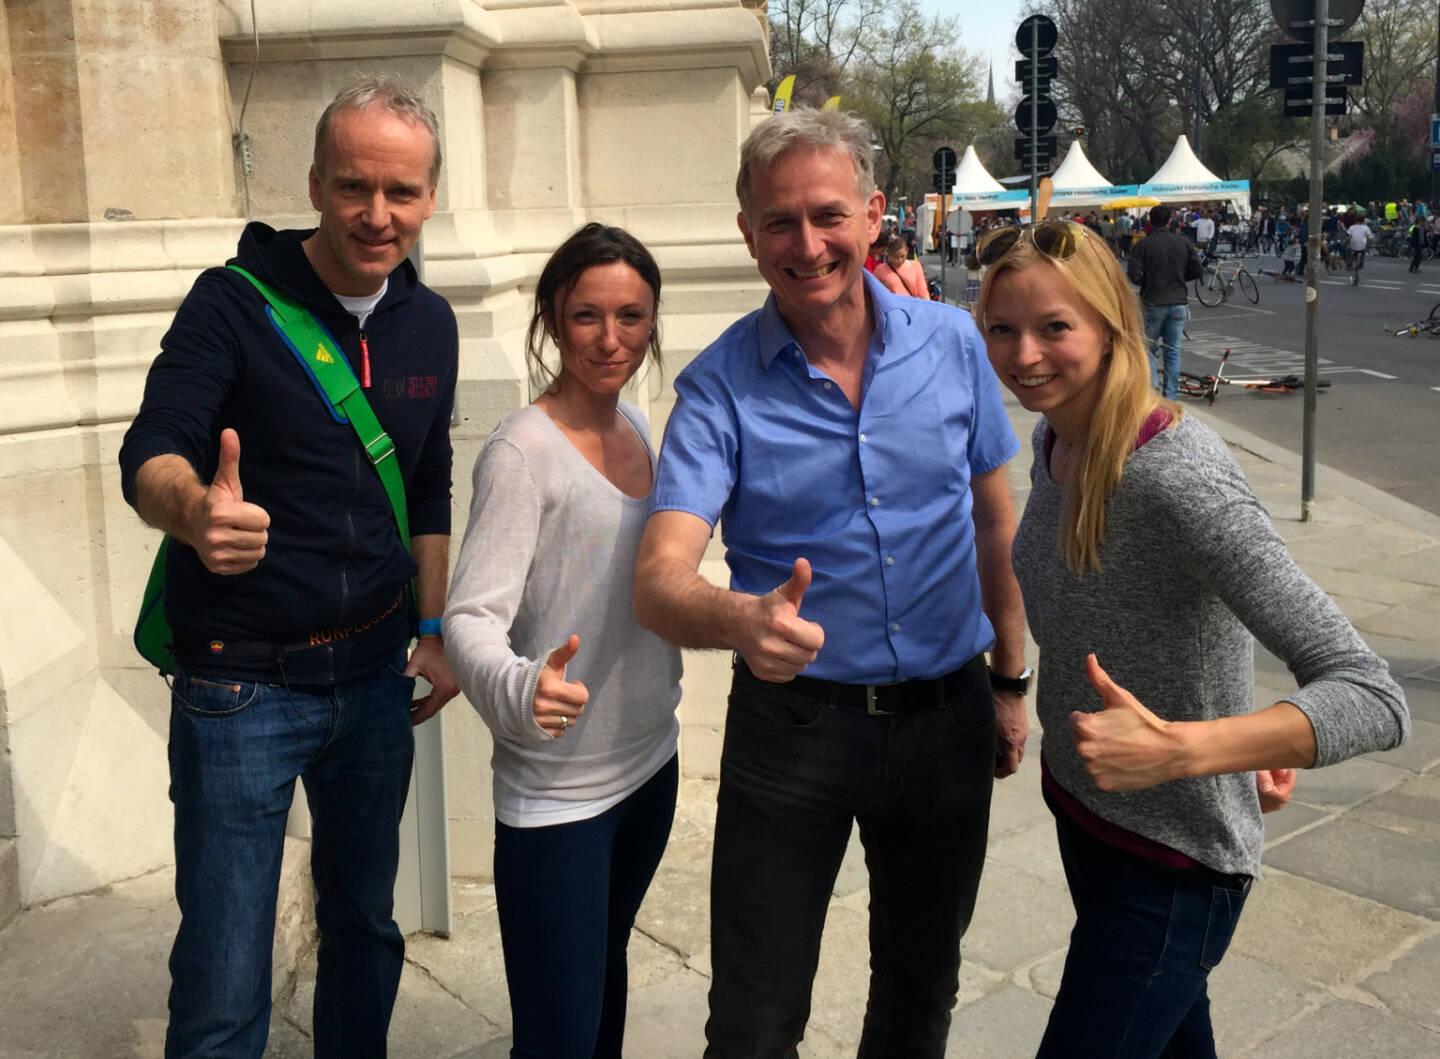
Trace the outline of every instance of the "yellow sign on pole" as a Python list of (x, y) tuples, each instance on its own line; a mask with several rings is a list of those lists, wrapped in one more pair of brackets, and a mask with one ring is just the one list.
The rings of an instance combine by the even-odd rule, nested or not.
[(838, 111), (840, 106), (841, 96), (837, 95), (829, 98), (822, 109), (828, 111)]

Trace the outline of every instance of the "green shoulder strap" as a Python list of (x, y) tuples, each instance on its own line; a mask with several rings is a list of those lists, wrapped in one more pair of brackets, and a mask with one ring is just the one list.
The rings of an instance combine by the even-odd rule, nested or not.
[[(347, 360), (318, 319), (298, 302), (236, 265), (228, 266), (249, 281), (268, 302), (267, 314), (327, 404), (330, 414), (338, 421), (350, 423), (379, 477), (391, 504), (399, 534), (407, 551), (410, 547), (408, 513), (403, 481), (391, 439), (381, 426)], [(147, 583), (133, 637), (138, 652), (164, 674), (175, 672), (173, 637), (163, 609), (164, 570), (169, 541), (167, 535), (157, 552)], [(414, 584), (409, 589), (414, 616)]]

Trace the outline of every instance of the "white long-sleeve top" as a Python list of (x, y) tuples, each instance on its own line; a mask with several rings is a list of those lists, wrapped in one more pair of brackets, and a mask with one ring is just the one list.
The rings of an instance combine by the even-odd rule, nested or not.
[[(676, 752), (681, 652), (639, 625), (632, 607), (632, 586), (636, 556), (650, 500), (626, 496), (585, 459), (541, 408), (532, 404), (503, 418), (479, 455), (473, 473), (474, 495), (444, 617), (446, 652), (459, 685), (494, 735), (492, 763), (496, 817), (511, 827), (535, 827), (593, 818), (624, 799), (651, 778)], [(536, 685), (545, 660), (574, 633), (581, 638), (578, 653), (567, 667), (566, 680), (584, 682), (590, 698), (579, 720), (559, 739), (538, 726), (532, 709)], [(655, 458), (642, 412), (622, 401), (620, 410), (649, 451), (653, 471)]]

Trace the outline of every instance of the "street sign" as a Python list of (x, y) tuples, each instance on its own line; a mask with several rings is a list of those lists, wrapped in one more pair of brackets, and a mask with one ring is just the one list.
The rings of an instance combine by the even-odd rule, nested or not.
[(1440, 114), (1432, 114), (1430, 122), (1430, 146), (1433, 148), (1440, 148)]
[(1014, 116), (1016, 126), (1021, 133), (1027, 135), (1042, 135), (1055, 125), (1057, 118), (1056, 106), (1049, 97), (1042, 96), (1033, 101), (1035, 105), (1034, 118), (1032, 122), (1032, 99), (1027, 96), (1017, 105)]
[(1432, 171), (1440, 171), (1440, 148), (1431, 148), (1430, 155), (1430, 168)]
[[(1295, 23), (1313, 23), (1315, 12), (1314, 0), (1271, 0), (1272, 13), (1281, 29), (1293, 39), (1308, 42), (1313, 39), (1313, 26), (1295, 25)], [(1364, 0), (1329, 0), (1328, 9), (1329, 35), (1331, 39), (1340, 35), (1354, 24), (1363, 9)]]
[[(1300, 84), (1309, 84), (1312, 77), (1314, 48), (1308, 43), (1270, 45), (1270, 88), (1287, 88)], [(1364, 41), (1331, 41), (1327, 47), (1326, 77), (1330, 84), (1359, 85), (1363, 77)]]
[(957, 163), (957, 155), (953, 148), (947, 146), (943, 146), (935, 151), (932, 161), (935, 169), (947, 170), (953, 173)]
[[(1042, 163), (1048, 163), (1057, 153), (1057, 137), (1052, 135), (1040, 137), (1036, 142), (1036, 157)], [(1015, 139), (1015, 156), (1018, 161), (1029, 162), (1032, 140), (1029, 136)]]
[[(1045, 80), (1058, 76), (1058, 58), (1052, 54), (1041, 57), (1038, 61), (1034, 62), (1027, 58), (1023, 58), (1015, 62), (1015, 83), (1023, 88), (1027, 87), (1033, 74)], [(1028, 39), (1022, 47), (1022, 51), (1028, 51), (1029, 44)]]
[(1027, 56), (1034, 54), (1039, 58), (1049, 54), (1058, 39), (1058, 33), (1054, 22), (1045, 15), (1030, 15), (1020, 24), (1015, 37), (1017, 48)]
[[(1285, 89), (1283, 117), (1309, 117), (1312, 113), (1312, 104), (1314, 93), (1311, 85), (1298, 85)], [(1340, 115), (1345, 113), (1346, 91), (1344, 85), (1327, 85), (1320, 88), (1326, 101), (1324, 111), (1325, 115)]]

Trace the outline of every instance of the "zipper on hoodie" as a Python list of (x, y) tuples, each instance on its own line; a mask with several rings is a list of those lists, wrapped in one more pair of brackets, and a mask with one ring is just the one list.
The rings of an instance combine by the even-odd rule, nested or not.
[(369, 390), (372, 385), (372, 378), (367, 334), (363, 326), (359, 330), (359, 340), (362, 362), (361, 384), (363, 389)]

